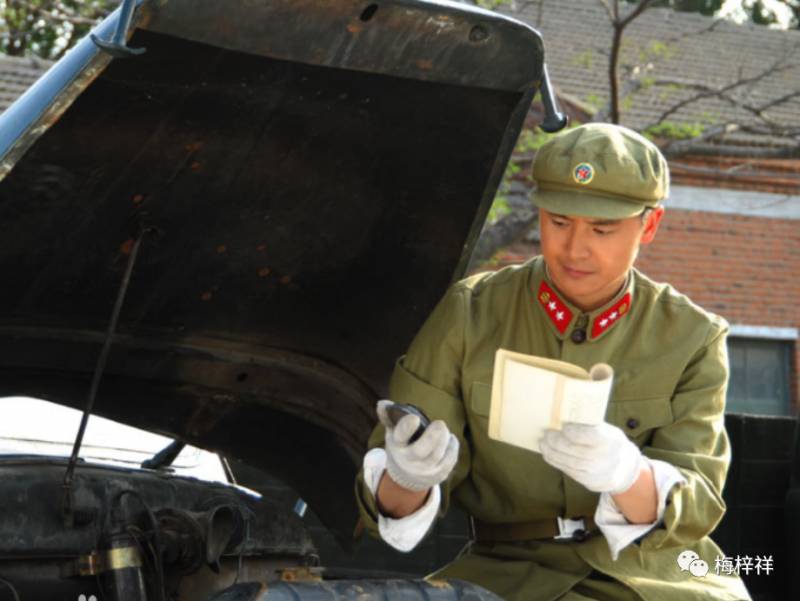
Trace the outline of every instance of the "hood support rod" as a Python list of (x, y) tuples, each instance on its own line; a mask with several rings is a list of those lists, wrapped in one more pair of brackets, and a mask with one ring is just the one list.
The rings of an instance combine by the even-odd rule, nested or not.
[(117, 326), (121, 310), (141, 244), (144, 233), (143, 230), (133, 244), (109, 323), (103, 346), (96, 365), (86, 405), (75, 441), (62, 486), (62, 516), (66, 527), (72, 527), (74, 523), (72, 485), (74, 473), (89, 417), (93, 409), (100, 381), (106, 366), (108, 357)]
[(132, 21), (134, 9), (138, 0), (123, 0), (119, 10), (117, 25), (115, 32), (111, 41), (104, 41), (94, 34), (90, 34), (90, 38), (97, 47), (113, 57), (118, 58), (123, 58), (141, 55), (147, 50), (144, 48), (132, 48), (127, 46), (126, 39)]

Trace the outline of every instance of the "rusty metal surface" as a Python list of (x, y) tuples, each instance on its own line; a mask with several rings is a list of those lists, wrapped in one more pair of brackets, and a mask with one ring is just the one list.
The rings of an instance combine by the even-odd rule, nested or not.
[(148, 4), (144, 27), (152, 31), (171, 34), (178, 32), (184, 38), (233, 50), (315, 65), (457, 85), (523, 92), (541, 81), (543, 45), (538, 33), (525, 24), (496, 13), (452, 2), (423, 2), (416, 0), (395, 0), (373, 3), (362, 0), (342, 0), (323, 2), (316, 0), (283, 0), (242, 2), (243, 10), (231, 9), (231, 3), (214, 0), (171, 0), (160, 5)]
[[(154, 233), (144, 239), (96, 405), (99, 414), (218, 451), (265, 469), (287, 481), (343, 540), (350, 537), (356, 514), (351, 488), (378, 398), (385, 395), (391, 367), (452, 279), (462, 274), (541, 75), (542, 43), (536, 32), (508, 20), (446, 4), (399, 1), (381, 3), (371, 16), (353, 2), (170, 2), (144, 2), (130, 46), (147, 48), (145, 55), (109, 64), (83, 41), (74, 58), (60, 62), (13, 114), (31, 119), (24, 127), (0, 117), (0, 135), (18, 132), (0, 151), (7, 176), (0, 183), (0, 220), (7, 229), (0, 247), (0, 270), (7, 293), (0, 297), (0, 395), (32, 395), (81, 407), (118, 284), (136, 233), (145, 227)], [(113, 32), (113, 17), (96, 31)]]

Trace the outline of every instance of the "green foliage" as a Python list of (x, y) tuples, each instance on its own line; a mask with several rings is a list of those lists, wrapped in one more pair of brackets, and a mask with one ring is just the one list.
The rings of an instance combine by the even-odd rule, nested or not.
[(507, 199), (507, 190), (506, 193), (498, 193), (495, 197), (487, 215), (487, 222), (491, 224), (495, 223), (503, 217), (511, 213), (512, 211)]
[[(779, 22), (774, 3), (770, 3), (763, 0), (658, 0), (652, 4), (653, 7), (670, 8), (684, 12), (696, 12), (708, 16), (713, 16), (727, 4), (726, 8), (732, 8), (744, 15), (754, 23), (764, 25), (773, 25)], [(800, 27), (800, 0), (776, 0), (785, 5), (794, 14), (794, 19), (790, 27), (795, 28)], [(641, 0), (626, 0), (627, 3), (635, 4)]]
[(571, 64), (582, 67), (587, 69), (591, 69), (593, 64), (594, 56), (594, 52), (590, 49), (588, 49), (575, 55), (571, 59)]
[(98, 20), (110, 12), (116, 3), (112, 0), (0, 0), (0, 53), (18, 56), (34, 54), (46, 59), (57, 59), (76, 41), (85, 35)]
[(589, 109), (593, 112), (597, 112), (600, 108), (606, 101), (601, 97), (597, 94), (593, 93), (586, 96), (585, 101)]
[(640, 78), (641, 88), (646, 90), (654, 86), (656, 82), (655, 77), (650, 76)]
[(670, 45), (662, 41), (656, 40), (652, 40), (647, 46), (639, 51), (639, 57), (641, 62), (644, 62), (656, 59), (667, 59), (675, 55), (676, 49)]
[(625, 111), (627, 111), (633, 108), (634, 100), (635, 99), (631, 96), (627, 96), (622, 100), (620, 104), (620, 108)]
[(672, 83), (660, 86), (659, 87), (658, 99), (665, 102), (682, 90), (685, 89), (685, 86), (677, 83)]
[[(546, 133), (537, 128), (535, 129), (526, 128), (521, 131), (511, 158), (507, 166), (502, 180), (489, 212), (487, 219), (488, 223), (494, 223), (512, 211), (508, 201), (508, 194), (512, 180), (519, 178), (522, 170), (520, 163), (522, 158), (527, 158), (552, 138), (553, 134)], [(570, 124), (563, 132), (576, 127), (580, 124)], [(526, 179), (528, 174), (523, 174)]]
[(512, 0), (474, 0), (474, 4), (483, 8), (492, 10), (501, 6), (505, 4), (510, 4)]
[(758, 1), (754, 3), (749, 12), (754, 23), (761, 25), (770, 25), (776, 23), (777, 19), (774, 14), (767, 10), (763, 2)]
[(682, 123), (670, 121), (664, 121), (648, 128), (642, 132), (644, 136), (651, 140), (655, 138), (665, 138), (673, 140), (681, 140), (694, 138), (702, 134), (706, 127), (703, 123)]
[[(529, 153), (537, 150), (552, 137), (552, 134), (545, 133), (537, 128), (535, 131), (530, 129), (524, 129), (519, 136), (515, 150), (515, 154)], [(572, 129), (575, 126), (571, 126), (566, 129)]]

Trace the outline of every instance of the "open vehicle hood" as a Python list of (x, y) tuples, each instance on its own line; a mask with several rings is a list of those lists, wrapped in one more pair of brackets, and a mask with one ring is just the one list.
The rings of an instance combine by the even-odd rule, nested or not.
[[(388, 0), (382, 2), (286, 0), (156, 0), (139, 2), (128, 45), (148, 49), (142, 56), (113, 60), (86, 38), (0, 117), (0, 265), (4, 294), (0, 295), (0, 395), (28, 395), (82, 408), (134, 238), (144, 234), (94, 413), (226, 454), (284, 479), (338, 534), (349, 537), (357, 516), (351, 487), (393, 365), (450, 282), (462, 275), (543, 71), (543, 46), (538, 33), (513, 20), (453, 3)], [(118, 10), (94, 31), (99, 38), (109, 40), (118, 22)]]

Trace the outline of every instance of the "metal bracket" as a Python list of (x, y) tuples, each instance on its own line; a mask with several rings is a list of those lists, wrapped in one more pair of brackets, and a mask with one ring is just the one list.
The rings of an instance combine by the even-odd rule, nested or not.
[(146, 460), (141, 463), (141, 468), (146, 469), (156, 470), (165, 468), (171, 465), (185, 447), (185, 443), (173, 439), (172, 442), (149, 459)]
[(574, 539), (576, 533), (585, 532), (585, 525), (583, 519), (576, 519), (578, 520), (557, 517), (557, 519), (559, 530), (559, 534), (553, 538), (558, 539)]
[(124, 58), (141, 55), (146, 52), (146, 48), (131, 48), (126, 45), (127, 35), (132, 19), (134, 6), (138, 0), (123, 0), (121, 7), (116, 30), (110, 43), (102, 40), (94, 34), (90, 35), (92, 42), (103, 51), (115, 58)]
[(79, 556), (75, 561), (75, 568), (71, 573), (81, 576), (96, 576), (108, 571), (119, 570), (134, 567), (142, 567), (142, 560), (138, 548), (134, 547), (119, 547), (103, 551), (99, 551), (93, 550), (90, 554)]
[(548, 133), (554, 133), (559, 131), (568, 125), (568, 119), (563, 113), (559, 111), (556, 98), (552, 88), (547, 70), (546, 63), (543, 67), (543, 78), (540, 92), (545, 111), (545, 116), (544, 121), (538, 126), (544, 131)]

